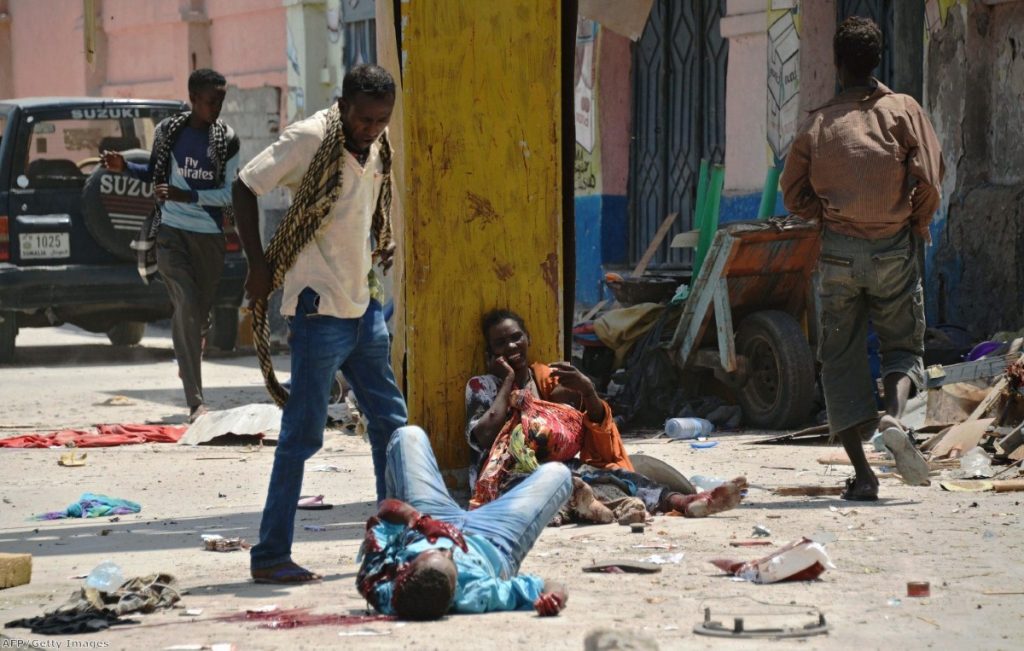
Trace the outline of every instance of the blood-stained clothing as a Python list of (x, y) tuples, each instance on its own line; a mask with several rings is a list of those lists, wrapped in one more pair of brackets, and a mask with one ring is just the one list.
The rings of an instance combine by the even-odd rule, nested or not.
[(452, 550), (457, 573), (457, 586), (451, 610), (458, 613), (480, 613), (494, 611), (530, 610), (542, 591), (544, 583), (539, 577), (521, 574), (510, 578), (503, 578), (505, 564), (498, 549), (480, 535), (464, 534), (467, 551), (463, 551), (450, 539), (441, 536), (433, 543), (423, 534), (403, 524), (377, 522), (369, 527), (359, 554), (361, 566), (357, 576), (357, 586), (361, 595), (377, 610), (384, 614), (393, 614), (392, 601), (396, 577), (404, 565), (410, 562), (420, 554), (431, 549)]

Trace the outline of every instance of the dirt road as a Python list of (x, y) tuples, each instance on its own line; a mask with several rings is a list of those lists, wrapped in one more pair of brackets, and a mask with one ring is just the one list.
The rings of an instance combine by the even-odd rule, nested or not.
[[(109, 558), (131, 576), (169, 571), (187, 591), (180, 604), (203, 613), (186, 617), (181, 609), (137, 617), (141, 623), (90, 635), (43, 637), (21, 629), (0, 629), (3, 648), (31, 641), (46, 648), (78, 648), (161, 649), (175, 645), (233, 643), (237, 649), (378, 648), (441, 649), (516, 648), (581, 649), (587, 631), (606, 627), (650, 637), (663, 649), (732, 649), (1019, 648), (1024, 626), (1024, 542), (1020, 494), (945, 493), (936, 485), (916, 489), (883, 478), (881, 500), (875, 504), (850, 504), (831, 498), (780, 498), (769, 493), (771, 487), (800, 483), (839, 484), (846, 471), (815, 463), (828, 448), (748, 445), (758, 433), (723, 435), (714, 449), (694, 450), (684, 443), (629, 440), (626, 448), (659, 456), (688, 474), (726, 476), (746, 474), (753, 486), (742, 508), (704, 520), (658, 517), (641, 535), (616, 525), (547, 529), (522, 569), (565, 583), (570, 591), (569, 606), (559, 618), (540, 619), (532, 612), (452, 617), (432, 624), (373, 623), (358, 627), (328, 626), (273, 631), (217, 618), (260, 606), (307, 607), (318, 613), (361, 613), (365, 606), (354, 589), (355, 557), (365, 519), (372, 513), (372, 472), (367, 444), (353, 436), (332, 432), (325, 447), (307, 466), (336, 465), (342, 472), (307, 472), (304, 494), (324, 493), (333, 510), (300, 512), (296, 535), (295, 558), (327, 576), (320, 585), (290, 588), (256, 585), (248, 580), (246, 553), (201, 552), (200, 534), (213, 533), (255, 540), (272, 459), (272, 448), (147, 445), (89, 450), (86, 467), (58, 467), (59, 449), (1, 450), (0, 551), (33, 553), (33, 577), (30, 585), (0, 591), (3, 621), (35, 615), (64, 601), (82, 581), (74, 578)], [(70, 329), (23, 331), (19, 363), (0, 369), (3, 400), (2, 435), (100, 423), (180, 420), (185, 412), (167, 335), (147, 337), (141, 348), (116, 351), (101, 338)], [(835, 538), (827, 546), (836, 567), (814, 582), (759, 586), (726, 578), (707, 561), (717, 557), (753, 558), (763, 551), (729, 547), (729, 541), (750, 539), (754, 525), (765, 525), (779, 544), (804, 536)], [(721, 640), (693, 634), (707, 604), (715, 614), (744, 613), (749, 626), (767, 621), (758, 617), (792, 603), (820, 607), (832, 629), (828, 636), (796, 641)], [(212, 409), (266, 400), (253, 357), (237, 355), (208, 359), (203, 369)], [(86, 490), (139, 501), (143, 511), (111, 523), (109, 519), (39, 522), (27, 520), (32, 514), (64, 508)], [(683, 558), (653, 575), (583, 574), (582, 566), (607, 558), (636, 559), (682, 553)], [(930, 581), (931, 598), (907, 598), (907, 581)], [(113, 396), (126, 396), (131, 406), (102, 406)], [(673, 549), (640, 549), (640, 545), (672, 545)]]

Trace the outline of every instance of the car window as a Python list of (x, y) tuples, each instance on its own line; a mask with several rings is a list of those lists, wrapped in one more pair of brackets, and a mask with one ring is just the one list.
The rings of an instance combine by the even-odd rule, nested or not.
[(4, 109), (3, 107), (0, 107), (0, 144), (2, 144), (2, 140), (5, 132), (8, 120), (8, 109)]
[(87, 112), (79, 109), (76, 115), (52, 118), (46, 115), (25, 118), (31, 128), (24, 167), (17, 175), (18, 186), (30, 188), (55, 188), (82, 187), (87, 177), (98, 164), (100, 153), (106, 150), (116, 151), (147, 150), (151, 148), (155, 125), (168, 113), (136, 109), (128, 109), (140, 117), (93, 118), (79, 117)]

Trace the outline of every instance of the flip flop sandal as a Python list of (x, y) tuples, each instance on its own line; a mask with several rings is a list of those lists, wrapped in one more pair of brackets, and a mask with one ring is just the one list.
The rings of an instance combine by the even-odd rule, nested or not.
[[(253, 582), (261, 584), (286, 585), (299, 585), (318, 582), (321, 581), (322, 577), (293, 563), (288, 563), (276, 567), (273, 571), (264, 576), (253, 576)], [(311, 577), (309, 578), (299, 578), (301, 577)]]
[(333, 508), (333, 504), (323, 503), (324, 495), (319, 495), (317, 496), (304, 496), (299, 498), (297, 505), (297, 509), (308, 510), (328, 510)]
[(866, 492), (862, 491), (858, 492), (854, 492), (853, 487), (855, 483), (855, 478), (848, 478), (846, 481), (846, 489), (840, 494), (841, 499), (849, 501), (862, 501), (866, 502), (878, 500), (877, 490), (873, 492)]
[(930, 485), (928, 462), (924, 458), (904, 431), (894, 426), (885, 430), (882, 435), (882, 440), (885, 446), (893, 456), (897, 470), (905, 483), (914, 486), (926, 486)]
[(596, 563), (593, 565), (583, 568), (583, 572), (598, 573), (631, 573), (648, 574), (661, 572), (662, 568), (657, 564), (641, 561), (617, 560)]

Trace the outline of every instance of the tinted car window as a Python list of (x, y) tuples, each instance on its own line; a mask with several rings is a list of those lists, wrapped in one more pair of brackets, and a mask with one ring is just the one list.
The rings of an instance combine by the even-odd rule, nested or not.
[(100, 153), (105, 150), (124, 151), (135, 149), (150, 150), (156, 124), (168, 114), (162, 112), (149, 115), (137, 117), (78, 119), (72, 117), (52, 119), (48, 117), (28, 118), (31, 129), (27, 154), (23, 172), (30, 188), (81, 188), (89, 174), (98, 165)]

